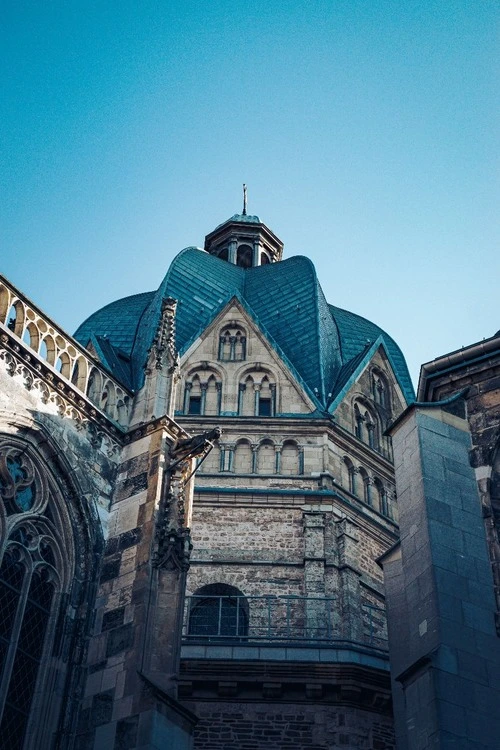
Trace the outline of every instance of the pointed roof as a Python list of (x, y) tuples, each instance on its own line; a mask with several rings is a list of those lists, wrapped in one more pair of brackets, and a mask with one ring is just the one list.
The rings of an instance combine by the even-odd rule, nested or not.
[(113, 346), (130, 359), (131, 382), (135, 389), (141, 388), (144, 380), (144, 366), (160, 319), (162, 299), (169, 296), (178, 300), (176, 323), (177, 347), (181, 356), (235, 295), (248, 310), (270, 342), (285, 357), (300, 381), (304, 383), (320, 409), (326, 410), (329, 403), (355, 368), (361, 353), (381, 336), (387, 349), (406, 398), (410, 402), (414, 397), (412, 385), (402, 353), (393, 340), (376, 325), (354, 314), (327, 304), (312, 262), (303, 256), (296, 256), (280, 262), (259, 267), (244, 269), (213, 256), (198, 248), (190, 247), (180, 252), (174, 260), (157, 291), (128, 297), (110, 304), (90, 316), (76, 331), (75, 337), (85, 346), (92, 337), (106, 337), (106, 347)]

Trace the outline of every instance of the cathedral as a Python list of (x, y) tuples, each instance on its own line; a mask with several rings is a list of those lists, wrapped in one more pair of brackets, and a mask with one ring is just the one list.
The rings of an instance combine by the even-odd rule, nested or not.
[[(310, 259), (300, 256), (283, 259), (283, 243), (257, 216), (248, 214), (245, 208), (207, 234), (203, 249), (189, 246), (176, 256), (157, 290), (120, 299), (95, 312), (70, 336), (2, 276), (0, 286), (0, 738), (8, 750), (127, 750), (259, 750), (402, 749), (448, 746), (430, 742), (443, 727), (428, 727), (426, 745), (410, 729), (420, 710), (409, 694), (422, 672), (422, 653), (404, 651), (413, 642), (411, 617), (430, 597), (405, 602), (401, 583), (415, 570), (407, 540), (414, 539), (416, 496), (411, 487), (423, 487), (416, 455), (420, 449), (425, 479), (424, 430), (433, 418), (452, 445), (463, 498), (471, 496), (469, 528), (476, 526), (483, 545), (483, 599), (488, 588), (492, 623), (498, 610), (498, 486), (490, 492), (498, 437), (498, 388), (490, 370), (500, 370), (500, 337), (496, 336), (476, 369), (476, 354), (458, 357), (451, 375), (447, 358), (424, 367), (417, 403), (403, 354), (391, 337), (371, 321), (327, 303)], [(467, 441), (483, 423), (490, 408), (489, 453)], [(429, 550), (429, 581), (435, 581), (435, 551), (428, 533), (417, 550), (421, 561)], [(462, 748), (495, 747), (468, 735)], [(454, 530), (451, 520), (441, 536), (441, 550)], [(470, 631), (485, 630), (478, 613)], [(474, 382), (476, 411), (467, 408)], [(438, 641), (425, 652), (441, 653)]]

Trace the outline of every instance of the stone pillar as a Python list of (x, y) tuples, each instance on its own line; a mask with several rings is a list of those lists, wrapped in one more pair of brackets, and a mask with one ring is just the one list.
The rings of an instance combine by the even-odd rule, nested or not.
[(192, 386), (192, 382), (186, 382), (185, 385), (184, 397), (183, 412), (184, 414), (188, 414), (189, 412), (190, 395)]
[(255, 240), (253, 244), (253, 253), (252, 266), (256, 267), (261, 265), (261, 255), (262, 245), (260, 240)]
[(205, 415), (206, 403), (207, 383), (201, 383), (200, 386), (201, 392), (200, 413), (201, 415)]
[(271, 416), (275, 416), (276, 412), (276, 385), (273, 383), (270, 384), (271, 398)]
[(176, 692), (185, 583), (190, 547), (188, 524), (190, 515), (191, 491), (184, 486), (191, 469), (193, 460), (179, 461), (169, 454), (182, 432), (168, 416), (133, 431), (125, 448), (110, 511), (109, 534), (102, 563), (96, 610), (95, 626), (88, 653), (88, 675), (80, 715), (77, 745), (94, 750), (125, 747), (143, 749), (164, 746), (189, 750), (195, 718), (177, 702)]
[(339, 558), (340, 599), (341, 619), (341, 630), (342, 638), (349, 641), (359, 642), (363, 641), (363, 623), (361, 603), (360, 580), (361, 574), (357, 565), (359, 536), (357, 527), (346, 518), (336, 522), (337, 541)]
[(243, 413), (243, 404), (244, 394), (246, 389), (246, 385), (244, 383), (240, 383), (239, 385), (238, 392), (238, 402), (237, 411), (238, 415), (242, 415)]
[(222, 384), (219, 380), (216, 384), (217, 398), (217, 413), (219, 416), (221, 412), (222, 402)]
[(251, 446), (252, 450), (252, 468), (251, 470), (253, 474), (257, 474), (257, 459), (258, 445), (254, 444)]
[(275, 473), (280, 475), (281, 471), (281, 446), (275, 446)]
[(500, 643), (495, 630), (493, 583), (475, 477), (469, 465), (470, 436), (467, 422), (434, 405), (411, 407), (392, 430), (401, 537), (400, 545), (382, 557), (386, 586), (391, 672), (394, 690), (398, 750), (412, 750), (416, 748), (441, 748), (494, 750), (498, 747), (500, 732), (498, 709), (500, 702)]
[(258, 384), (254, 384), (254, 414), (257, 415), (259, 414), (260, 392), (260, 385)]
[(228, 261), (233, 264), (236, 265), (237, 261), (237, 244), (236, 240), (232, 240), (229, 242), (228, 251)]
[(324, 540), (325, 524), (325, 513), (313, 511), (305, 511), (303, 515), (304, 533), (304, 576), (306, 600), (305, 625), (306, 629), (305, 636), (313, 640), (317, 638), (325, 638), (331, 630), (328, 619), (329, 613), (326, 608), (325, 595), (325, 544)]

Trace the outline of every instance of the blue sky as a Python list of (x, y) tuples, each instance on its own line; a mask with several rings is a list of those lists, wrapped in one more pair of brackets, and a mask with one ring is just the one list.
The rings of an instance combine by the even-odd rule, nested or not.
[(174, 254), (187, 245), (202, 246), (205, 234), (241, 208), (241, 183), (248, 183), (249, 206), (285, 243), (285, 257), (302, 253), (313, 259), (328, 301), (374, 320), (393, 336), (404, 351), (415, 382), (421, 362), (494, 334), (500, 327), (497, 302), (499, 279), (499, 5), (491, 0), (278, 2), (111, 0), (47, 0), (43, 2), (4, 0), (0, 9), (1, 139), (0, 270), (70, 333), (94, 310), (118, 297), (157, 288)]

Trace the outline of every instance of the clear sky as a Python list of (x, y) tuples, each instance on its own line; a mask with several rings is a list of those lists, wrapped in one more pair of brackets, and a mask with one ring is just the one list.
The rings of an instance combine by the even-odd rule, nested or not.
[(94, 310), (121, 296), (157, 288), (176, 252), (189, 245), (203, 246), (204, 235), (241, 208), (241, 183), (248, 183), (249, 213), (257, 213), (285, 243), (285, 257), (302, 253), (313, 260), (328, 301), (368, 317), (389, 332), (404, 350), (414, 382), (422, 362), (494, 334), (499, 328), (499, 112), (500, 6), (496, 0), (253, 0), (162, 0), (3, 0), (0, 10), (1, 104), (0, 270), (70, 333)]

